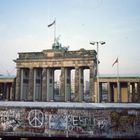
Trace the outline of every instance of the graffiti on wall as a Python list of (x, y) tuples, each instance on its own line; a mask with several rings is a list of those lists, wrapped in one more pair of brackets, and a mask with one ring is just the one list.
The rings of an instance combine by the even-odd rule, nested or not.
[(125, 111), (113, 111), (110, 113), (111, 123), (111, 127), (113, 131), (120, 131), (126, 133), (130, 132), (129, 133), (133, 132), (132, 133), (137, 131), (140, 130), (139, 119), (138, 114), (140, 113), (137, 111), (132, 110), (134, 111), (123, 110)]
[(0, 113), (0, 131), (10, 131), (10, 132), (12, 131), (16, 131), (18, 127), (22, 128), (22, 123), (24, 122), (20, 121), (23, 119), (23, 112), (21, 110), (17, 109), (10, 109), (8, 110), (1, 110)]
[(53, 114), (49, 116), (49, 122), (50, 126), (49, 124), (50, 127), (48, 128), (53, 129), (56, 130), (54, 129), (59, 130), (65, 130), (67, 127), (67, 119), (65, 115), (61, 115)]
[(102, 109), (93, 109), (95, 110), (87, 109), (68, 109), (56, 108), (52, 109), (48, 108), (39, 109), (39, 108), (35, 109), (29, 108), (22, 109), (17, 108), (11, 109), (4, 108), (0, 110), (0, 134), (4, 134), (9, 132), (15, 134), (25, 133), (30, 135), (30, 136), (38, 134), (38, 135), (49, 136), (53, 135), (72, 136), (74, 135), (79, 136), (90, 136), (88, 137), (97, 136), (107, 136), (116, 137), (121, 135), (124, 136), (140, 136), (139, 131), (140, 133), (140, 110), (136, 110), (120, 109), (106, 109), (108, 110)]
[(33, 127), (41, 127), (43, 125), (44, 121), (44, 115), (42, 111), (38, 110), (34, 109), (36, 110), (31, 110), (28, 115), (28, 117), (29, 125)]

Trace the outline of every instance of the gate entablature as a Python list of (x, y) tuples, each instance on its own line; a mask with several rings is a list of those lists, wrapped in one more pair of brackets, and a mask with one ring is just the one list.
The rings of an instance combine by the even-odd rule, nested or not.
[(84, 67), (96, 66), (96, 51), (92, 50), (89, 50), (81, 49), (77, 51), (64, 51), (66, 52), (59, 50), (44, 50), (41, 52), (39, 52), (19, 53), (19, 58), (18, 58), (15, 60), (17, 67), (51, 67), (63, 67), (61, 66), (68, 67), (73, 67), (77, 66)]

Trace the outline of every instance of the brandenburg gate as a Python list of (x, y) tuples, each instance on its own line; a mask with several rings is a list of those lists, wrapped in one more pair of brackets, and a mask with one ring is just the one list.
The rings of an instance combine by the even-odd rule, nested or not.
[[(95, 102), (94, 81), (95, 81), (96, 73), (97, 58), (96, 57), (97, 54), (95, 50), (88, 50), (82, 49), (74, 51), (69, 51), (67, 47), (62, 47), (60, 43), (59, 42), (55, 42), (52, 47), (52, 49), (43, 50), (42, 52), (35, 52), (19, 53), (19, 57), (15, 60), (17, 69), (16, 86), (16, 91), (15, 100), (20, 101), (54, 101), (67, 102), (71, 101), (76, 102), (80, 102), (84, 101), (84, 89), (83, 91), (84, 85), (84, 69), (89, 69), (89, 79), (90, 85), (89, 98), (89, 102)], [(55, 70), (60, 70), (60, 94), (56, 97), (54, 93), (54, 74)], [(72, 101), (71, 94), (71, 71), (74, 70), (75, 72), (75, 91), (73, 100)]]

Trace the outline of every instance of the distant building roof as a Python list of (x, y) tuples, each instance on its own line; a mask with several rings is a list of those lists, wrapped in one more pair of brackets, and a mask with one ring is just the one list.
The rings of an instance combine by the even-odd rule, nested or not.
[(0, 78), (15, 78), (17, 76), (13, 75), (4, 75), (0, 74)]
[[(119, 74), (119, 77), (140, 77), (140, 74)], [(99, 77), (113, 77), (111, 78), (116, 77), (117, 77), (117, 74), (100, 74)]]
[(13, 75), (0, 75), (0, 83), (11, 83), (15, 80), (13, 79), (17, 77)]

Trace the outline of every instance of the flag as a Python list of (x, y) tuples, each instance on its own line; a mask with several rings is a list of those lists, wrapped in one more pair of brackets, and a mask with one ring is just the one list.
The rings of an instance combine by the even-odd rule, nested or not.
[(116, 64), (114, 63), (118, 63), (118, 58), (117, 58), (112, 65), (112, 67)]
[(55, 24), (55, 20), (50, 24), (47, 26), (50, 27)]

